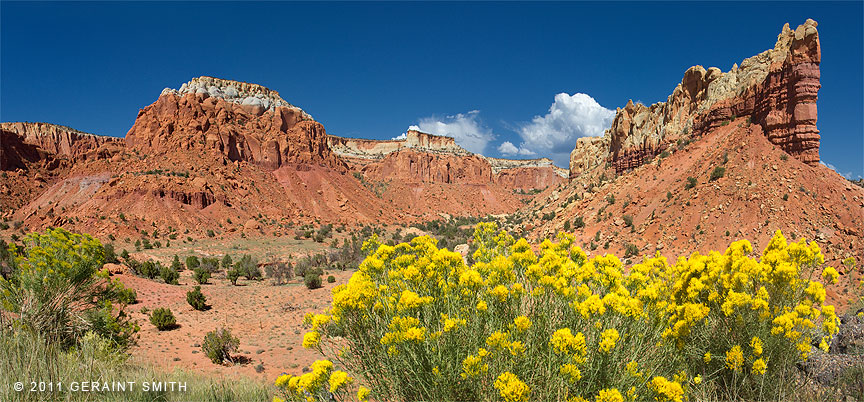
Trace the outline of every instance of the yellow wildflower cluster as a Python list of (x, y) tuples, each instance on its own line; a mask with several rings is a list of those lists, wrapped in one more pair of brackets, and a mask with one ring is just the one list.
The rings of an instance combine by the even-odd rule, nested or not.
[[(807, 357), (813, 339), (827, 343), (837, 331), (838, 320), (832, 306), (825, 306), (825, 286), (806, 277), (808, 272), (822, 273), (827, 282), (835, 280), (832, 269), (819, 269), (825, 262), (818, 245), (803, 240), (790, 244), (778, 231), (759, 258), (747, 240), (734, 241), (725, 252), (695, 253), (671, 263), (658, 253), (627, 267), (614, 255), (588, 257), (570, 234), (562, 233), (533, 249), (524, 238), (517, 240), (490, 222), (476, 226), (470, 266), (460, 254), (438, 248), (436, 240), (424, 236), (393, 246), (379, 244), (374, 237), (363, 246), (369, 253), (347, 284), (334, 288), (332, 306), (325, 314), (311, 315), (304, 321), (312, 328), (303, 341), (340, 361), (347, 371), (364, 377), (381, 400), (588, 400), (619, 401), (643, 398), (681, 402), (694, 386), (733, 387), (745, 398), (755, 382), (750, 379), (789, 369), (798, 359)], [(329, 385), (347, 383), (341, 375)]]
[[(326, 360), (318, 360), (310, 366), (311, 371), (300, 376), (293, 376), (288, 374), (284, 374), (278, 377), (275, 382), (276, 387), (280, 389), (285, 397), (289, 400), (302, 401), (306, 401), (310, 402), (320, 400), (319, 396), (328, 391), (334, 393), (343, 391), (346, 385), (354, 380), (343, 371), (333, 371), (333, 362)], [(326, 383), (330, 387), (325, 387)]]

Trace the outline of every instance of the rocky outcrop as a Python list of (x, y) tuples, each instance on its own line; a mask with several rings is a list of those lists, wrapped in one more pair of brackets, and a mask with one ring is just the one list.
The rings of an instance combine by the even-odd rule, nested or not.
[(201, 77), (184, 84), (179, 91), (165, 90), (156, 102), (140, 111), (135, 123), (125, 138), (129, 148), (148, 154), (157, 154), (187, 151), (202, 153), (228, 161), (247, 161), (269, 170), (274, 170), (289, 164), (316, 164), (344, 172), (347, 166), (328, 146), (324, 127), (304, 112), (279, 98), (277, 93), (258, 85)]
[(25, 161), (33, 162), (45, 159), (49, 154), (52, 158), (59, 157), (74, 161), (103, 158), (108, 157), (122, 145), (122, 139), (114, 137), (102, 136), (86, 133), (63, 126), (45, 123), (7, 122), (0, 125), (0, 170), (7, 170), (19, 168), (24, 168)]
[(578, 139), (575, 147), (570, 156), (569, 177), (572, 179), (594, 167), (603, 165), (608, 157), (610, 136), (603, 136), (601, 137), (582, 137)]
[[(755, 70), (761, 73), (767, 64), (767, 74), (760, 84), (749, 86), (737, 96), (718, 101), (695, 123), (696, 133), (703, 133), (717, 127), (735, 116), (749, 116), (752, 124), (759, 124), (770, 141), (798, 159), (812, 166), (819, 163), (819, 132), (816, 125), (818, 92), (821, 86), (819, 65), (821, 60), (821, 54), (816, 21), (809, 20), (792, 32), (787, 23), (779, 36), (774, 49), (747, 60), (759, 65)], [(742, 70), (747, 69), (746, 65), (742, 63)]]
[(387, 154), (380, 162), (368, 165), (362, 169), (363, 176), (370, 180), (379, 181), (399, 180), (406, 183), (432, 183), (485, 185), (493, 182), (492, 166), (479, 155), (462, 156), (443, 153), (431, 153), (409, 148)]
[(454, 138), (425, 133), (415, 130), (408, 130), (402, 138), (390, 140), (375, 140), (348, 138), (333, 136), (328, 136), (328, 143), (330, 147), (336, 154), (349, 158), (372, 159), (383, 159), (387, 154), (405, 149), (414, 149), (427, 152), (441, 152), (462, 155), (467, 155), (471, 153), (456, 144)]
[(360, 171), (371, 180), (387, 180), (398, 179), (410, 183), (499, 184), (509, 189), (521, 189), (525, 190), (545, 187), (563, 182), (567, 176), (566, 170), (557, 168), (550, 159), (515, 160), (492, 158), (474, 154), (457, 145), (454, 138), (425, 133), (415, 130), (408, 130), (402, 138), (390, 140), (369, 140), (328, 136), (329, 147), (337, 154), (349, 162), (353, 168)]
[[(609, 161), (618, 173), (635, 168), (662, 152), (668, 145), (679, 140), (702, 135), (737, 118), (747, 118), (748, 124), (759, 124), (770, 141), (801, 161), (811, 165), (818, 163), (819, 132), (816, 126), (817, 114), (816, 101), (819, 88), (819, 64), (821, 57), (816, 21), (808, 20), (794, 31), (785, 25), (773, 48), (743, 61), (740, 66), (734, 65), (729, 72), (724, 73), (718, 68), (690, 67), (666, 101), (647, 106), (630, 102), (623, 108), (618, 108), (611, 127), (606, 132), (603, 140), (588, 140), (577, 144), (571, 156), (571, 178), (590, 168)], [(602, 149), (608, 141), (608, 148)]]
[(241, 105), (247, 110), (254, 114), (261, 114), (264, 110), (275, 111), (277, 107), (284, 107), (298, 110), (302, 118), (308, 120), (313, 120), (312, 116), (304, 112), (299, 108), (287, 102), (281, 98), (278, 92), (256, 84), (242, 82), (204, 76), (195, 78), (184, 84), (177, 90), (165, 87), (160, 96), (170, 94), (180, 96), (187, 94), (201, 95), (201, 96), (221, 98), (229, 102)]

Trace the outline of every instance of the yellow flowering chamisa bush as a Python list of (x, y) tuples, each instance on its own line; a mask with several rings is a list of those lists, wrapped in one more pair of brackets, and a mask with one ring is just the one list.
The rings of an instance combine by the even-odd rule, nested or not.
[[(783, 399), (792, 396), (795, 364), (808, 357), (812, 345), (827, 345), (839, 326), (833, 306), (826, 306), (824, 285), (809, 279), (822, 277), (823, 256), (815, 242), (788, 243), (778, 231), (759, 258), (747, 240), (734, 241), (725, 252), (696, 253), (671, 263), (658, 254), (626, 268), (613, 254), (588, 258), (569, 233), (543, 242), (536, 253), (524, 239), (516, 240), (492, 223), (481, 223), (475, 228), (473, 265), (467, 265), (460, 254), (436, 247), (436, 240), (423, 236), (395, 246), (381, 245), (374, 237), (363, 246), (369, 254), (347, 283), (334, 288), (332, 306), (326, 314), (308, 314), (304, 323), (311, 328), (302, 343), (330, 358), (313, 363), (312, 371), (297, 377), (280, 377), (277, 384), (283, 391), (278, 398), (294, 400), (325, 400), (331, 391), (337, 399), (460, 401), (626, 401), (640, 400), (681, 401), (707, 395), (724, 399)], [(826, 268), (824, 278), (834, 280), (834, 269)]]

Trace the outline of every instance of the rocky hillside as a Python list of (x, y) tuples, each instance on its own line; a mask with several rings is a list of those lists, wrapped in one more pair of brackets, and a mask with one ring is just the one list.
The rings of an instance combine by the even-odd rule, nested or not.
[(122, 139), (85, 133), (68, 127), (45, 123), (0, 123), (0, 178), (0, 217), (11, 217), (12, 212), (19, 208), (59, 178), (68, 175), (76, 164), (92, 161), (108, 159), (122, 150), (123, 146)]
[[(747, 59), (727, 73), (698, 66), (688, 69), (668, 101), (648, 107), (631, 103), (618, 110), (612, 126), (602, 138), (580, 139), (571, 155), (571, 182), (538, 200), (521, 213), (535, 237), (544, 237), (568, 227), (592, 253), (613, 253), (635, 257), (659, 252), (669, 256), (723, 249), (735, 239), (751, 239), (757, 249), (764, 248), (774, 231), (782, 230), (791, 241), (802, 237), (818, 240), (833, 267), (850, 255), (860, 260), (864, 252), (864, 190), (818, 163), (819, 132), (816, 126), (816, 95), (819, 88), (819, 40), (815, 21), (809, 20), (794, 31), (785, 25), (773, 49)], [(851, 279), (844, 275), (839, 286), (828, 291), (835, 300), (842, 300)], [(830, 132), (820, 139), (833, 141)]]
[(434, 135), (413, 130), (407, 130), (404, 138), (391, 140), (367, 140), (329, 136), (328, 141), (332, 150), (346, 160), (352, 168), (370, 180), (378, 181), (397, 178), (407, 183), (431, 183), (450, 184), (497, 185), (508, 191), (541, 189), (563, 183), (567, 176), (566, 170), (558, 168), (549, 159), (513, 160), (486, 157), (472, 153), (457, 145), (452, 137)]
[(576, 177), (607, 161), (619, 173), (639, 166), (662, 152), (673, 144), (706, 134), (737, 117), (748, 117), (748, 123), (761, 126), (764, 134), (773, 143), (794, 157), (810, 165), (818, 164), (819, 132), (816, 127), (821, 53), (816, 21), (808, 20), (793, 31), (786, 23), (778, 37), (774, 48), (747, 59), (724, 74), (719, 68), (690, 67), (666, 101), (647, 106), (630, 102), (623, 108), (618, 108), (611, 127), (603, 137), (580, 139), (571, 155), (570, 170), (571, 177)]
[(247, 233), (286, 234), (292, 226), (309, 222), (356, 223), (419, 221), (438, 218), (440, 214), (479, 216), (512, 212), (532, 195), (518, 194), (516, 190), (556, 185), (565, 179), (551, 164), (534, 161), (504, 163), (467, 152), (449, 138), (411, 131), (402, 141), (357, 140), (328, 136), (323, 126), (304, 111), (281, 98), (278, 93), (259, 85), (200, 76), (176, 89), (165, 89), (154, 103), (141, 109), (125, 139), (95, 136), (64, 127), (35, 123), (3, 123), (1, 195), (4, 218), (31, 228), (61, 225), (94, 233), (133, 236), (142, 231), (167, 230), (189, 236)]

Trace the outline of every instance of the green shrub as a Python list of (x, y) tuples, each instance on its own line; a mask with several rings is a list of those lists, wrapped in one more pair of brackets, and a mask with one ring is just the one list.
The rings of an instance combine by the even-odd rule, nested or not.
[(606, 199), (608, 204), (610, 204), (610, 205), (615, 203), (615, 197), (613, 194), (609, 194)]
[(193, 270), (199, 267), (200, 263), (200, 262), (197, 256), (188, 256), (186, 259), (186, 268), (190, 270)]
[(182, 272), (184, 268), (177, 255), (175, 254), (172, 261), (171, 268), (178, 272)]
[(585, 226), (584, 220), (582, 216), (578, 216), (574, 218), (573, 224), (574, 228), (579, 229), (584, 228)]
[(156, 265), (159, 263), (147, 260), (149, 261), (145, 261), (139, 265), (133, 264), (130, 267), (136, 275), (143, 277), (150, 279), (154, 279), (160, 275), (161, 265)]
[(283, 283), (291, 280), (294, 274), (292, 265), (290, 263), (282, 262), (277, 262), (265, 265), (265, 272), (267, 276), (272, 279), (274, 285), (280, 285)]
[(214, 236), (215, 238), (215, 233), (212, 229), (208, 229), (206, 232), (207, 237), (213, 238)]
[(213, 257), (201, 257), (199, 268), (204, 269), (211, 273), (211, 274), (216, 273), (221, 271), (220, 264), (220, 259)]
[(261, 279), (262, 275), (260, 268), (258, 266), (257, 261), (249, 255), (245, 255), (235, 263), (235, 268), (244, 276), (249, 280)]
[(150, 322), (160, 331), (170, 330), (176, 327), (176, 320), (173, 314), (169, 308), (161, 308), (161, 307), (153, 310), (150, 314)]
[(221, 364), (225, 361), (233, 361), (231, 355), (232, 353), (236, 352), (239, 346), (239, 339), (231, 335), (230, 330), (222, 328), (215, 331), (208, 332), (205, 336), (204, 340), (202, 344), (202, 349), (206, 356), (214, 363)]
[(305, 286), (309, 289), (317, 289), (322, 287), (322, 282), (321, 275), (314, 272), (307, 272), (304, 278), (304, 282)]
[(233, 265), (233, 261), (231, 256), (227, 254), (222, 258), (221, 265), (222, 269), (227, 271), (231, 269)]
[(178, 285), (179, 273), (171, 267), (162, 267), (160, 273), (161, 278), (163, 279), (166, 284)]
[(201, 268), (196, 268), (193, 272), (193, 277), (198, 284), (206, 284), (211, 276), (210, 272), (205, 269)]
[(328, 276), (327, 281), (329, 283), (335, 283), (336, 279), (333, 275), (329, 275), (331, 276)]
[(231, 284), (236, 286), (237, 284), (238, 279), (242, 276), (242, 274), (238, 269), (234, 268), (233, 268), (229, 270), (228, 270), (226, 274), (227, 279), (231, 282)]
[(564, 232), (565, 231), (569, 231), (571, 227), (571, 223), (569, 220), (565, 220), (563, 227)]
[(112, 307), (113, 302), (119, 303), (122, 284), (109, 278), (107, 271), (100, 271), (104, 261), (104, 250), (99, 241), (88, 235), (74, 234), (62, 229), (49, 229), (42, 233), (30, 233), (23, 238), (23, 246), (6, 249), (10, 254), (4, 264), (11, 264), (8, 279), (0, 278), (0, 319), (3, 327), (9, 326), (26, 329), (45, 337), (51, 343), (70, 346), (88, 331), (94, 331), (107, 338), (116, 340), (119, 346), (125, 346), (132, 342), (131, 336), (138, 329), (123, 312), (122, 303), (119, 309)]
[(710, 181), (714, 181), (720, 178), (722, 178), (725, 174), (725, 167), (721, 166), (716, 166), (711, 173), (710, 177)]
[(109, 263), (118, 264), (119, 260), (115, 252), (114, 245), (109, 243), (103, 246), (105, 263)]
[(122, 287), (122, 283), (117, 292), (117, 296), (118, 302), (124, 305), (129, 305), (137, 303), (137, 292), (132, 288)]
[(691, 189), (695, 187), (697, 183), (697, 179), (694, 177), (689, 177), (687, 178), (687, 182), (685, 185), (685, 189)]
[(625, 252), (624, 256), (625, 258), (638, 255), (639, 251), (639, 247), (634, 244), (627, 242), (625, 242)]
[(624, 215), (622, 218), (625, 224), (625, 226), (633, 228), (633, 217), (630, 215)]
[(187, 303), (191, 306), (196, 310), (203, 311), (207, 309), (206, 298), (201, 291), (201, 287), (196, 285), (193, 290), (187, 292), (186, 297)]

